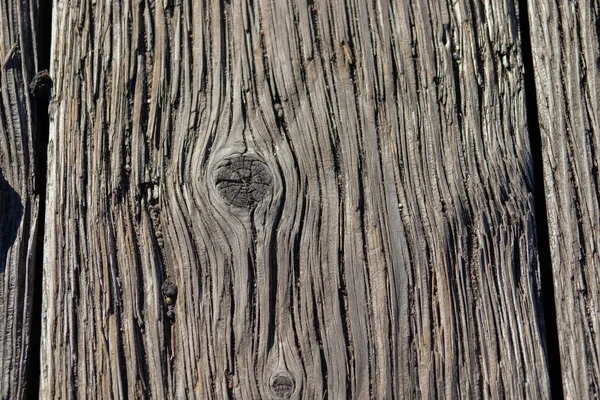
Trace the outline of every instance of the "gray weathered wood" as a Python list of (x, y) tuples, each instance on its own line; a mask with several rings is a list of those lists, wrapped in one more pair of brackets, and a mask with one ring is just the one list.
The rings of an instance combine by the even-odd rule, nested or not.
[[(522, 66), (515, 5), (511, 0), (439, 2), (339, 1), (154, 1), (60, 0), (54, 3), (52, 66), (55, 88), (52, 102), (44, 273), (41, 394), (45, 397), (174, 397), (225, 398), (362, 398), (550, 397), (544, 352), (532, 189), (531, 157), (526, 129)], [(166, 279), (177, 285), (177, 294), (162, 295)]]
[(34, 195), (34, 169), (33, 144), (37, 128), (34, 100), (30, 98), (28, 86), (36, 70), (35, 58), (37, 25), (36, 17), (37, 1), (4, 2), (0, 3), (0, 339), (0, 397), (4, 399), (11, 398), (24, 398), (27, 392), (27, 370), (30, 360), (32, 302), (35, 265), (36, 234), (38, 227), (38, 196)]
[(600, 69), (600, 4), (596, 1), (562, 1), (528, 0), (538, 108), (542, 142), (547, 210), (556, 304), (564, 393), (566, 398), (586, 399), (600, 396), (600, 267), (600, 203), (598, 164), (600, 160), (600, 106), (599, 101)]

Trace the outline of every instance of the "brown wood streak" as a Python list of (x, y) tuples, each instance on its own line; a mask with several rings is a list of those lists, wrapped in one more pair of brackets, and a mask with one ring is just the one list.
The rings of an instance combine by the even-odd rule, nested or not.
[[(55, 2), (52, 63), (55, 88), (51, 114), (42, 357), (42, 395), (69, 397), (172, 397), (299, 398), (518, 397), (547, 398), (549, 388), (540, 321), (539, 278), (533, 213), (531, 161), (524, 118), (523, 79), (515, 5), (510, 1), (473, 2), (301, 1), (81, 1)], [(257, 176), (227, 169), (226, 162), (242, 154), (264, 162), (273, 186), (264, 199), (248, 197), (225, 201), (221, 196), (242, 196)], [(178, 285), (174, 326), (170, 325), (160, 286), (166, 278)]]
[(536, 0), (528, 1), (539, 118), (542, 142), (547, 210), (556, 304), (557, 322), (565, 398), (597, 398), (600, 393), (600, 316), (599, 266), (600, 226), (600, 190), (598, 170), (600, 142), (599, 103), (600, 74), (598, 61), (600, 56), (600, 9), (597, 1), (570, 2), (563, 1), (553, 2)]
[(28, 84), (35, 74), (36, 26), (36, 2), (1, 2), (0, 7), (0, 307), (0, 368), (2, 372), (0, 380), (0, 398), (24, 398), (27, 394), (28, 377), (27, 370), (31, 358), (29, 354), (34, 271), (34, 263), (38, 214), (38, 196), (34, 195), (34, 175), (33, 142), (36, 131), (34, 103), (29, 95)]

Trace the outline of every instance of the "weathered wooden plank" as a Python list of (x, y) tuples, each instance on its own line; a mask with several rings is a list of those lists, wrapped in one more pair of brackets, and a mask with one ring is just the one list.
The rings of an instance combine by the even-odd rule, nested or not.
[(477, 3), (327, 1), (154, 1), (61, 0), (54, 3), (52, 69), (55, 85), (51, 116), (42, 352), (42, 396), (76, 397), (197, 396), (201, 398), (268, 398), (549, 397), (549, 383), (543, 345), (530, 157), (526, 128), (520, 41), (514, 5), (510, 0)]
[(34, 168), (34, 145), (37, 129), (37, 113), (34, 99), (30, 96), (28, 86), (36, 71), (37, 1), (3, 1), (0, 5), (0, 339), (0, 398), (25, 398), (28, 386), (28, 368), (31, 357), (29, 349), (35, 338), (31, 338), (32, 314), (35, 266), (36, 234), (38, 227), (38, 207), (39, 197), (35, 193)]
[(598, 100), (600, 85), (600, 29), (599, 5), (597, 1), (584, 1), (580, 2), (528, 0), (539, 120), (543, 154), (544, 177), (559, 338), (565, 398), (587, 399), (600, 397), (600, 316), (600, 257), (599, 253), (600, 239), (599, 180), (598, 171), (600, 140), (600, 107)]

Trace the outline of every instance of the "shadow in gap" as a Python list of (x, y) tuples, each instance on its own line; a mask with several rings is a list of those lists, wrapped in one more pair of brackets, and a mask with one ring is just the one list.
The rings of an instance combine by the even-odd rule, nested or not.
[(23, 207), (20, 196), (9, 184), (5, 179), (1, 170), (0, 172), (0, 273), (4, 272), (6, 265), (7, 257), (9, 249), (14, 243), (16, 238), (23, 214)]

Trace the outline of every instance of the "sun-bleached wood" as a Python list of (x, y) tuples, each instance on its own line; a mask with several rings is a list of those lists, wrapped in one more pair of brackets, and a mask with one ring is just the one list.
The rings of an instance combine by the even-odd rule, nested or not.
[(54, 1), (51, 72), (55, 82), (51, 110), (44, 272), (41, 396), (87, 397), (310, 398), (550, 397), (545, 358), (532, 189), (532, 169), (526, 125), (520, 41), (514, 3), (510, 0), (438, 2), (258, 0), (161, 1), (58, 0)]
[(600, 87), (600, 7), (597, 1), (562, 1), (528, 0), (539, 120), (542, 144), (544, 176), (550, 244), (556, 305), (557, 322), (565, 398), (582, 399), (595, 399), (600, 395), (600, 186), (598, 170), (600, 159), (600, 105), (598, 100)]
[(31, 361), (30, 344), (37, 339), (30, 337), (32, 318), (32, 305), (34, 285), (36, 241), (38, 228), (38, 208), (39, 198), (35, 193), (34, 171), (36, 167), (34, 156), (34, 142), (37, 129), (36, 100), (30, 97), (28, 86), (36, 71), (37, 1), (5, 2), (0, 4), (0, 339), (0, 398), (24, 398), (28, 393), (28, 367)]

